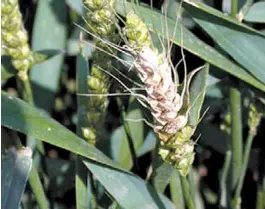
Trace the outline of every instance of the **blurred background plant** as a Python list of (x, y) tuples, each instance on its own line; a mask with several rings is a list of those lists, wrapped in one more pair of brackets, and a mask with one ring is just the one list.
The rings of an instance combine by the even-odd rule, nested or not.
[[(1, 150), (2, 208), (78, 208), (176, 208), (185, 209), (232, 208), (263, 209), (265, 205), (265, 150), (264, 146), (265, 62), (265, 1), (231, 0), (177, 1), (173, 0), (143, 1), (69, 0), (41, 0), (35, 1), (1, 0), (1, 37), (2, 131)], [(144, 118), (151, 119), (150, 112), (139, 104), (135, 96), (119, 96), (107, 97), (103, 94), (123, 94), (124, 89), (119, 80), (130, 88), (135, 87), (134, 82), (140, 82), (133, 70), (116, 59), (113, 55), (127, 63), (132, 64), (130, 57), (99, 40), (104, 39), (121, 46), (125, 44), (123, 29), (126, 16), (132, 10), (148, 27), (155, 47), (161, 51), (163, 42), (166, 49), (169, 39), (174, 43), (171, 53), (171, 60), (176, 65), (182, 57), (180, 48), (183, 47), (187, 66), (189, 72), (203, 65), (207, 66), (195, 75), (190, 87), (190, 100), (195, 102), (189, 116), (189, 125), (196, 126), (202, 113), (210, 107), (194, 133), (193, 140), (199, 139), (195, 145), (195, 161), (187, 177), (183, 177), (170, 165), (162, 161), (159, 156), (157, 138), (152, 129), (139, 119)], [(182, 62), (178, 68), (179, 81), (183, 81), (184, 66)], [(179, 23), (175, 28), (176, 13), (181, 13)], [(205, 96), (198, 96), (206, 89)], [(101, 93), (100, 98), (91, 95)], [(89, 97), (79, 95), (90, 93)]]

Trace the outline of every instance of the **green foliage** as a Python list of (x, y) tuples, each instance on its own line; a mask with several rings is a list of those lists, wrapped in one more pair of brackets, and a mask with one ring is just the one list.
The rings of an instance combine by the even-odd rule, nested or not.
[(260, 2), (255, 3), (250, 7), (249, 12), (248, 10), (245, 16), (244, 15), (244, 20), (246, 21), (253, 22), (264, 23), (265, 21), (265, 16), (264, 11), (265, 7), (265, 3), (264, 1), (260, 1)]
[(5, 153), (2, 153), (2, 166), (1, 179), (3, 180), (3, 184), (1, 185), (1, 189), (3, 192), (1, 196), (1, 207), (10, 209), (15, 208), (19, 208), (20, 203), (27, 181), (32, 164), (32, 160), (31, 156), (32, 152), (28, 147), (17, 152), (14, 148), (9, 150)]
[[(221, 208), (235, 209), (246, 208), (264, 208), (264, 162), (261, 158), (264, 154), (264, 115), (265, 67), (264, 1), (255, 1), (247, 0), (241, 9), (237, 0), (232, 0), (230, 15), (225, 14), (209, 1), (178, 1), (170, 0), (149, 2), (117, 0), (79, 0), (73, 1), (45, 0), (33, 1), (3, 0), (1, 4), (1, 59), (2, 91), (1, 95), (2, 151), (1, 159), (2, 165), (1, 175), (2, 179), (2, 208), (55, 208), (99, 209), (104, 208), (161, 208), (165, 209), (172, 208), (188, 209)], [(165, 54), (172, 62), (172, 76), (176, 76), (179, 94), (184, 87), (185, 101), (178, 114), (187, 113), (188, 123), (174, 135), (158, 134), (154, 131), (153, 116), (149, 106), (145, 99), (146, 93), (143, 89), (143, 83), (134, 68), (143, 47), (149, 47), (158, 54)], [(250, 191), (254, 197), (244, 198)], [(187, 78), (182, 74), (187, 66)], [(187, 79), (187, 86), (183, 85), (183, 79)]]
[[(47, 50), (61, 51), (65, 50), (67, 34), (67, 27), (66, 22), (67, 14), (65, 2), (61, 1), (51, 0), (53, 1), (40, 0), (38, 3), (34, 20), (32, 36), (32, 49), (35, 51), (49, 51)], [(62, 73), (62, 66), (64, 62), (64, 52), (59, 54), (54, 54), (55, 56), (45, 62), (34, 65), (31, 70), (30, 73), (31, 80), (33, 84), (33, 95), (36, 106), (46, 110), (47, 112), (51, 112), (55, 98), (55, 95), (58, 88), (59, 87), (60, 77)], [(60, 11), (60, 13), (56, 13), (53, 11)], [(52, 26), (53, 30), (50, 30)]]

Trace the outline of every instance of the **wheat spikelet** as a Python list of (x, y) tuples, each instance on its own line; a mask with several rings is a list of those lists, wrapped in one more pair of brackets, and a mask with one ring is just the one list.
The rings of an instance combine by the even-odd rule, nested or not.
[(27, 72), (34, 62), (34, 58), (29, 46), (28, 41), (28, 36), (27, 32), (24, 27), (21, 14), (19, 10), (18, 0), (7, 1), (9, 0), (3, 0), (1, 3), (1, 29), (2, 41), (1, 46), (4, 50), (4, 54), (11, 56), (13, 65), (19, 72), (20, 78), (24, 80), (27, 79)]

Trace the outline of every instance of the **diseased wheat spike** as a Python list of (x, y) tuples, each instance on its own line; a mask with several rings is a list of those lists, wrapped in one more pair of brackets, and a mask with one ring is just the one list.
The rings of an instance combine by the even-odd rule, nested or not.
[(154, 130), (157, 134), (160, 140), (159, 154), (165, 161), (171, 164), (178, 169), (183, 176), (187, 175), (190, 167), (194, 159), (194, 142), (190, 139), (194, 132), (194, 128), (188, 125), (189, 102), (185, 106), (183, 101), (189, 101), (188, 94), (189, 82), (192, 76), (188, 76), (186, 81), (183, 82), (182, 92), (179, 92), (179, 84), (174, 81), (173, 76), (173, 71), (172, 66), (165, 52), (159, 54), (157, 49), (151, 46), (151, 39), (147, 27), (136, 14), (131, 13), (127, 15), (126, 20), (125, 33), (128, 38), (129, 46), (127, 46), (135, 57), (135, 67), (138, 74), (145, 87), (147, 100), (154, 118)]
[[(116, 19), (113, 7), (114, 7), (114, 0), (83, 0), (84, 4), (86, 8), (85, 20), (87, 24), (87, 28), (91, 33), (95, 34), (100, 37), (113, 43), (117, 43), (117, 36), (115, 30), (115, 23)], [(104, 73), (101, 69), (111, 70), (111, 57), (107, 54), (97, 50), (93, 52), (92, 59), (92, 67), (90, 70), (90, 75), (88, 75), (88, 93), (95, 94), (107, 94), (111, 83), (111, 80), (108, 74)], [(90, 108), (88, 114), (89, 127), (87, 127), (84, 129), (86, 133), (84, 134), (89, 142), (89, 143), (94, 144), (96, 143), (96, 139), (100, 138), (100, 134), (104, 128), (104, 124), (108, 103), (108, 98), (104, 96), (99, 96), (95, 97), (90, 97), (88, 102)], [(115, 50), (99, 40), (96, 41), (96, 46), (107, 52), (111, 54), (115, 54)]]

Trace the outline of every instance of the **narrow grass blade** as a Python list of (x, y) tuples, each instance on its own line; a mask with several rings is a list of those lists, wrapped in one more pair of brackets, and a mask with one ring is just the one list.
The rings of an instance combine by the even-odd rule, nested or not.
[(149, 152), (154, 149), (155, 149), (156, 142), (157, 138), (153, 131), (149, 131), (142, 145), (138, 151), (137, 154), (138, 158), (139, 157)]
[(35, 138), (59, 147), (70, 151), (74, 153), (88, 158), (109, 166), (115, 168), (122, 170), (127, 173), (127, 171), (116, 164), (110, 159), (97, 149), (91, 146), (83, 140), (54, 120), (46, 115), (41, 111), (31, 106), (25, 102), (21, 100), (2, 91), (1, 95), (2, 109), (2, 115), (1, 119), (2, 125), (6, 127), (35, 137)]
[(138, 208), (145, 209), (149, 208), (156, 209), (164, 209), (175, 208), (173, 204), (169, 200), (163, 196), (158, 194), (152, 187), (146, 184), (143, 180), (136, 176), (126, 173), (115, 170), (109, 167), (103, 166), (97, 163), (88, 160), (84, 163), (88, 168), (102, 184), (106, 189), (115, 199), (121, 207), (128, 209), (133, 209)]
[(26, 148), (19, 151), (13, 150), (9, 150), (6, 155), (1, 158), (2, 163), (1, 178), (2, 181), (1, 188), (2, 193), (1, 198), (1, 208), (8, 209), (15, 209), (19, 208), (21, 199), (28, 179), (32, 164), (31, 151)]
[(192, 105), (192, 107), (189, 114), (189, 124), (193, 126), (196, 126), (201, 116), (201, 110), (203, 103), (207, 85), (207, 81), (209, 73), (209, 64), (206, 64), (206, 66), (198, 72), (196, 74), (192, 80), (191, 83), (189, 91), (190, 93), (190, 105)]
[(200, 3), (188, 2), (183, 4), (184, 7), (195, 21), (197, 23), (213, 38), (216, 43), (241, 65), (246, 68), (246, 70), (254, 76), (264, 84), (265, 82), (264, 65), (265, 67), (265, 36), (254, 30), (238, 22), (236, 22), (227, 16), (220, 12), (204, 4)]
[[(119, 152), (119, 158), (124, 159), (124, 162), (121, 163), (124, 165), (131, 165), (131, 167), (134, 160), (134, 163), (137, 156), (136, 157), (136, 152), (138, 151), (142, 144), (144, 139), (144, 126), (143, 121), (137, 121), (143, 117), (140, 107), (140, 104), (135, 100), (137, 99), (131, 98), (127, 112), (124, 116), (123, 120), (125, 120), (127, 124), (124, 128), (125, 131), (127, 136), (128, 141), (123, 141), (121, 142), (121, 146)], [(132, 120), (136, 120), (137, 122), (131, 121)], [(132, 151), (133, 149), (135, 152), (134, 154)]]
[(204, 209), (204, 202), (201, 195), (200, 190), (199, 181), (200, 181), (199, 177), (200, 178), (199, 174), (195, 169), (191, 169), (191, 171), (188, 177), (189, 181), (190, 189), (191, 198), (192, 198), (196, 206), (196, 209)]
[(171, 198), (176, 207), (176, 208), (181, 209), (185, 209), (184, 199), (182, 191), (180, 179), (180, 175), (178, 171), (174, 170), (170, 182), (170, 190)]
[(78, 209), (83, 209), (90, 208), (88, 204), (88, 198), (87, 187), (88, 183), (87, 180), (88, 170), (87, 170), (82, 162), (82, 158), (78, 156), (76, 156), (76, 160), (75, 163), (76, 167), (75, 172), (75, 189), (76, 207)]
[(186, 177), (181, 176), (180, 178), (182, 190), (186, 205), (188, 209), (195, 209), (195, 205), (190, 192), (190, 186), (188, 181)]
[[(92, 197), (92, 193), (88, 197), (88, 189), (90, 185), (88, 181), (91, 180), (91, 176), (85, 166), (82, 162), (82, 158), (80, 156), (76, 156), (75, 165), (76, 170), (75, 171), (75, 185), (76, 205), (77, 209), (81, 209), (90, 208), (89, 202), (91, 202)], [(80, 45), (80, 52), (77, 57), (76, 62), (76, 68), (77, 88), (77, 92), (83, 94), (88, 93), (87, 90), (88, 86), (87, 85), (87, 78), (89, 66), (88, 63), (88, 57), (90, 53), (85, 47)], [(82, 128), (86, 128), (88, 124), (87, 117), (86, 115), (89, 109), (88, 102), (88, 97), (78, 97), (77, 100), (77, 135), (82, 138), (83, 138)]]
[(29, 181), (29, 182), (34, 195), (35, 195), (36, 200), (40, 209), (44, 209), (49, 208), (49, 203), (45, 194), (43, 186), (40, 179), (38, 171), (34, 165), (33, 163), (32, 168), (30, 172)]
[(170, 181), (172, 175), (174, 170), (174, 168), (169, 164), (161, 161), (161, 158), (160, 160), (161, 162), (159, 166), (155, 168), (154, 169), (152, 174), (151, 179), (153, 185), (157, 191), (163, 193), (165, 190)]
[[(131, 99), (129, 105), (128, 109), (125, 114), (124, 117), (125, 122), (127, 123), (127, 127), (121, 126), (116, 129), (113, 133), (111, 137), (111, 157), (125, 168), (129, 169), (132, 168), (133, 164), (132, 154), (130, 149), (134, 148), (136, 154), (142, 145), (144, 140), (144, 125), (142, 121), (138, 121), (137, 120), (143, 118), (143, 116), (138, 103), (135, 99)], [(129, 140), (131, 140), (131, 144), (129, 144)], [(138, 122), (135, 122), (131, 120), (135, 120)], [(130, 139), (127, 138), (130, 137)], [(136, 156), (133, 157), (136, 158)], [(128, 131), (127, 133), (125, 132)]]

